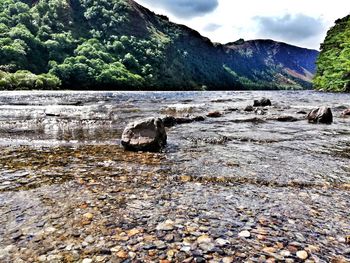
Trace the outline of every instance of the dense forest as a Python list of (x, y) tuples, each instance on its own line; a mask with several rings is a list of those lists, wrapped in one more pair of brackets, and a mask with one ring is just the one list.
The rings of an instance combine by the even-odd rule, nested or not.
[(155, 14), (131, 0), (0, 0), (0, 89), (101, 89), (105, 90), (112, 89), (192, 90), (211, 89), (298, 89), (311, 87), (311, 78), (315, 71), (314, 62), (319, 52), (270, 41), (256, 41), (246, 42), (242, 40), (225, 45), (215, 44), (195, 31), (185, 26), (171, 23), (167, 17)]
[(315, 89), (326, 91), (346, 92), (350, 92), (350, 15), (336, 21), (335, 26), (330, 29), (324, 42), (321, 46), (321, 52), (317, 64), (317, 73), (314, 82)]

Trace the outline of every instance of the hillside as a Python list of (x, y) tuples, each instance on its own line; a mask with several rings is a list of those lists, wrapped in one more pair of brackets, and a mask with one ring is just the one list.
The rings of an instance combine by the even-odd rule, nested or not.
[(311, 87), (310, 80), (313, 73), (317, 51), (309, 50), (271, 41), (240, 41), (226, 45), (216, 44), (188, 27), (170, 22), (168, 18), (154, 13), (131, 0), (1, 0), (0, 8), (0, 89), (52, 89), (56, 88), (69, 89), (126, 89), (181, 90), (208, 89), (212, 90), (225, 89), (298, 89)]
[(326, 91), (350, 92), (350, 15), (336, 21), (334, 26), (328, 32), (326, 38), (321, 46), (321, 52), (318, 60), (317, 61), (317, 73), (314, 82), (315, 89)]

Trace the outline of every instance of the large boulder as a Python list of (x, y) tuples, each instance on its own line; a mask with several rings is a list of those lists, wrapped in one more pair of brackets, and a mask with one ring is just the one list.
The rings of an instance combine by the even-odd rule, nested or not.
[(147, 118), (147, 119), (136, 121), (128, 124), (125, 129), (122, 135), (121, 143), (123, 147), (127, 150), (134, 151), (143, 151), (158, 152), (166, 145), (167, 137), (165, 129), (163, 122), (160, 118)]
[(318, 123), (331, 124), (333, 121), (333, 115), (331, 109), (327, 107), (323, 107), (312, 110), (307, 116), (307, 118), (310, 123)]
[(252, 106), (256, 107), (259, 107), (272, 106), (272, 104), (270, 100), (271, 99), (263, 98), (259, 100), (254, 100), (254, 105)]

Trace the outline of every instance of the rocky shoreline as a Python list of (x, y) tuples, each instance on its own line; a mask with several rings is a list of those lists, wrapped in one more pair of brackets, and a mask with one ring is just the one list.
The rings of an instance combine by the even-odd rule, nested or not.
[[(350, 165), (349, 119), (345, 113), (347, 99), (324, 97), (330, 95), (312, 94), (312, 99), (306, 100), (305, 93), (235, 94), (222, 101), (223, 94), (203, 93), (202, 97), (197, 95), (172, 99), (173, 103), (147, 95), (135, 101), (135, 94), (123, 97), (123, 108), (108, 95), (105, 103), (96, 94), (90, 97), (98, 102), (84, 101), (84, 97), (74, 98), (82, 103), (47, 110), (46, 106), (6, 105), (0, 108), (0, 151), (0, 262), (8, 263), (47, 262), (107, 263), (122, 262), (208, 262), (217, 263), (240, 262), (322, 262), (344, 263), (350, 261), (350, 211)], [(151, 116), (162, 118), (168, 144), (158, 152), (126, 151), (120, 146), (123, 131), (127, 124)], [(318, 114), (329, 110), (312, 111), (320, 105), (329, 105), (332, 111), (333, 124), (309, 123), (307, 116), (310, 111)], [(247, 103), (263, 95), (271, 95), (271, 106), (253, 106), (253, 111), (244, 111)], [(30, 128), (33, 121), (41, 125), (37, 130)], [(160, 95), (167, 98), (171, 95)]]

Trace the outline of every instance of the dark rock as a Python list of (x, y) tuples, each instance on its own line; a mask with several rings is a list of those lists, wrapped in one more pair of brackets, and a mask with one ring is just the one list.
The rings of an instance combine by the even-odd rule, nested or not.
[(276, 118), (277, 121), (282, 122), (294, 122), (298, 121), (298, 119), (292, 116), (280, 116)]
[(194, 262), (198, 263), (202, 263), (206, 262), (205, 258), (201, 257), (195, 257), (194, 260)]
[(254, 100), (254, 105), (252, 106), (256, 107), (259, 107), (272, 106), (272, 104), (270, 100), (266, 98), (262, 98), (261, 100)]
[(304, 111), (298, 111), (297, 114), (302, 114), (306, 115), (308, 113)]
[(185, 124), (189, 123), (196, 122), (204, 121), (205, 119), (205, 118), (201, 116), (189, 117), (179, 117), (167, 116), (162, 119), (165, 127), (170, 128), (176, 125), (181, 124)]
[(197, 116), (191, 119), (195, 122), (198, 122), (205, 121), (205, 118), (202, 116)]
[(254, 107), (250, 105), (248, 106), (244, 109), (244, 111), (249, 112), (253, 112), (254, 111)]
[(214, 99), (216, 100), (211, 100), (211, 102), (217, 103), (230, 102), (234, 100), (230, 99)]
[(194, 122), (194, 120), (190, 118), (183, 117), (180, 117), (175, 119), (176, 120), (176, 124), (186, 124)]
[(233, 112), (238, 111), (238, 108), (228, 108), (224, 110), (227, 112)]
[(348, 109), (347, 109), (342, 112), (342, 116), (350, 116), (350, 108)]
[(153, 244), (145, 244), (143, 247), (144, 250), (150, 250), (158, 248)]
[(333, 121), (333, 115), (331, 109), (327, 107), (322, 107), (312, 110), (307, 116), (307, 120), (308, 118), (309, 123), (318, 123), (331, 124)]
[(51, 117), (60, 117), (60, 114), (50, 113), (46, 113), (46, 116)]
[(255, 117), (254, 118), (242, 119), (235, 119), (230, 122), (237, 123), (250, 123), (248, 122), (255, 123), (264, 123), (265, 121), (264, 119)]
[(177, 124), (176, 119), (175, 117), (171, 116), (167, 116), (162, 119), (164, 126), (169, 128), (175, 126)]
[(121, 143), (123, 147), (127, 150), (134, 151), (147, 151), (156, 152), (161, 150), (166, 144), (167, 137), (164, 125), (162, 120), (158, 118), (149, 118), (142, 120), (137, 121), (128, 124), (124, 131), (122, 135)]
[(222, 117), (222, 113), (218, 111), (212, 111), (214, 112), (209, 112), (207, 115), (207, 117), (213, 118), (217, 118)]

